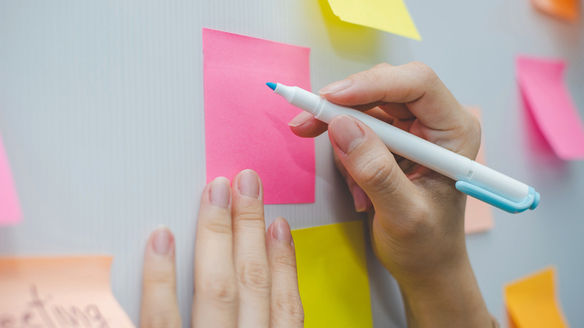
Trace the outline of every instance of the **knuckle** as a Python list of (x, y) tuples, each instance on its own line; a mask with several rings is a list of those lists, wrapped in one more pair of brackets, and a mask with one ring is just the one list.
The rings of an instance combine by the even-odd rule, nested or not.
[(204, 227), (207, 230), (214, 233), (223, 234), (231, 233), (232, 231), (231, 223), (226, 220), (222, 220), (215, 218), (210, 220), (206, 220)]
[(296, 273), (296, 262), (295, 257), (291, 254), (287, 254), (285, 255), (279, 255), (275, 257), (274, 261), (275, 265), (274, 270), (279, 271), (285, 271), (292, 270)]
[(265, 230), (265, 222), (262, 215), (260, 213), (249, 211), (244, 211), (246, 212), (241, 212), (236, 215), (235, 220), (240, 227)]
[(421, 62), (416, 61), (411, 63), (414, 68), (419, 75), (420, 77), (427, 85), (432, 86), (437, 83), (439, 79), (437, 75), (433, 69), (426, 64)]
[(275, 296), (274, 302), (275, 306), (274, 312), (279, 314), (285, 321), (294, 324), (304, 324), (304, 313), (302, 304), (300, 299), (298, 295), (294, 293), (289, 291), (290, 292), (285, 292)]
[(393, 66), (389, 64), (384, 62), (385, 63), (380, 63), (374, 66), (373, 69), (385, 69), (393, 67)]
[(473, 158), (476, 158), (476, 154), (480, 147), (481, 141), (482, 129), (478, 118), (471, 114), (470, 117), (470, 122), (467, 126), (467, 134), (469, 142), (472, 144), (472, 148), (475, 152)]
[(393, 233), (398, 239), (412, 241), (429, 235), (433, 229), (430, 219), (430, 212), (427, 207), (422, 204), (414, 204), (409, 207), (410, 212), (407, 218), (396, 223), (396, 225), (393, 230)]
[(264, 227), (265, 224), (263, 216), (262, 206), (255, 204), (242, 204), (237, 208), (234, 216), (234, 220), (241, 223), (248, 224), (254, 226), (259, 226)]
[(239, 280), (244, 287), (251, 290), (255, 290), (265, 292), (269, 291), (271, 284), (271, 277), (268, 265), (265, 263), (255, 260), (250, 260), (248, 261), (243, 261), (240, 265), (238, 274)]
[(394, 178), (395, 172), (397, 165), (393, 165), (385, 156), (380, 155), (370, 160), (364, 161), (358, 171), (357, 175), (360, 182), (368, 186), (368, 189), (374, 192), (392, 191), (396, 189), (395, 183), (398, 180)]
[(156, 270), (151, 270), (146, 274), (144, 276), (144, 284), (145, 288), (151, 288), (155, 287), (158, 288), (162, 287), (170, 289), (175, 289), (175, 277), (174, 272), (169, 271), (165, 270), (155, 269)]
[(141, 321), (141, 328), (163, 328), (161, 327), (170, 328), (177, 328), (181, 327), (181, 322), (180, 318), (174, 312), (170, 311), (156, 311), (156, 313), (152, 313), (147, 319)]
[(206, 299), (216, 302), (216, 303), (231, 304), (237, 301), (238, 296), (237, 285), (234, 279), (224, 276), (215, 276), (203, 283), (201, 292)]

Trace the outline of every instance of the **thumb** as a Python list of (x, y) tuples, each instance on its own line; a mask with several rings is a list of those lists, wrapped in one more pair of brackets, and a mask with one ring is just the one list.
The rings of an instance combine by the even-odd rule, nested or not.
[(356, 119), (345, 115), (340, 115), (333, 119), (329, 124), (328, 130), (331, 143), (340, 160), (358, 185), (367, 193), (377, 211), (387, 210), (395, 213), (400, 211), (400, 209), (407, 210), (413, 206), (420, 199), (418, 189), (406, 176), (398, 165), (394, 157), (374, 132), (364, 124)]

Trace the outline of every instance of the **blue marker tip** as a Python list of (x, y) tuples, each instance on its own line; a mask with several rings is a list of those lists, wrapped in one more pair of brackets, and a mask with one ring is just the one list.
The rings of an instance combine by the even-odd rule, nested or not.
[(265, 84), (273, 90), (275, 90), (277, 86), (277, 84), (276, 83), (268, 82)]

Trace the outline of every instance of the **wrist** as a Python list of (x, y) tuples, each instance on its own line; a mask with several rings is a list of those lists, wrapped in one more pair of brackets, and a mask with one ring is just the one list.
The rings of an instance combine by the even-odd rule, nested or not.
[(414, 285), (410, 283), (400, 285), (407, 315), (409, 327), (492, 327), (492, 321), (483, 299), (467, 256), (461, 262), (442, 271), (427, 275), (426, 279)]

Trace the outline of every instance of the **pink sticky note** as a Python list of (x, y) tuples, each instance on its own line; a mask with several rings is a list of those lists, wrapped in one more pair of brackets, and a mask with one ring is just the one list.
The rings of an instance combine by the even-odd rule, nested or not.
[(266, 82), (278, 82), (310, 90), (309, 59), (309, 48), (295, 46), (203, 28), (205, 119), (207, 182), (221, 175), (231, 179), (242, 169), (254, 169), (259, 175), (264, 185), (264, 203), (269, 204), (306, 203), (314, 202), (315, 175), (314, 139), (299, 138), (290, 131), (288, 122), (301, 111), (288, 103), (266, 86)]
[(564, 160), (584, 159), (584, 126), (568, 90), (563, 81), (563, 75), (566, 63), (562, 60), (543, 59), (520, 56), (517, 60), (517, 73), (519, 86), (526, 102), (526, 108), (530, 110), (539, 128), (558, 157)]
[(4, 148), (1, 136), (0, 137), (0, 226), (5, 225), (13, 225), (18, 223), (21, 221), (22, 215), (20, 206), (10, 168), (8, 160)]
[[(491, 205), (469, 196), (467, 199), (465, 214), (465, 233), (469, 234), (483, 232), (492, 229), (494, 223)], [(482, 141), (475, 161), (486, 166), (485, 146)], [(482, 126), (482, 118), (481, 109), (477, 107), (467, 107), (479, 120)]]

